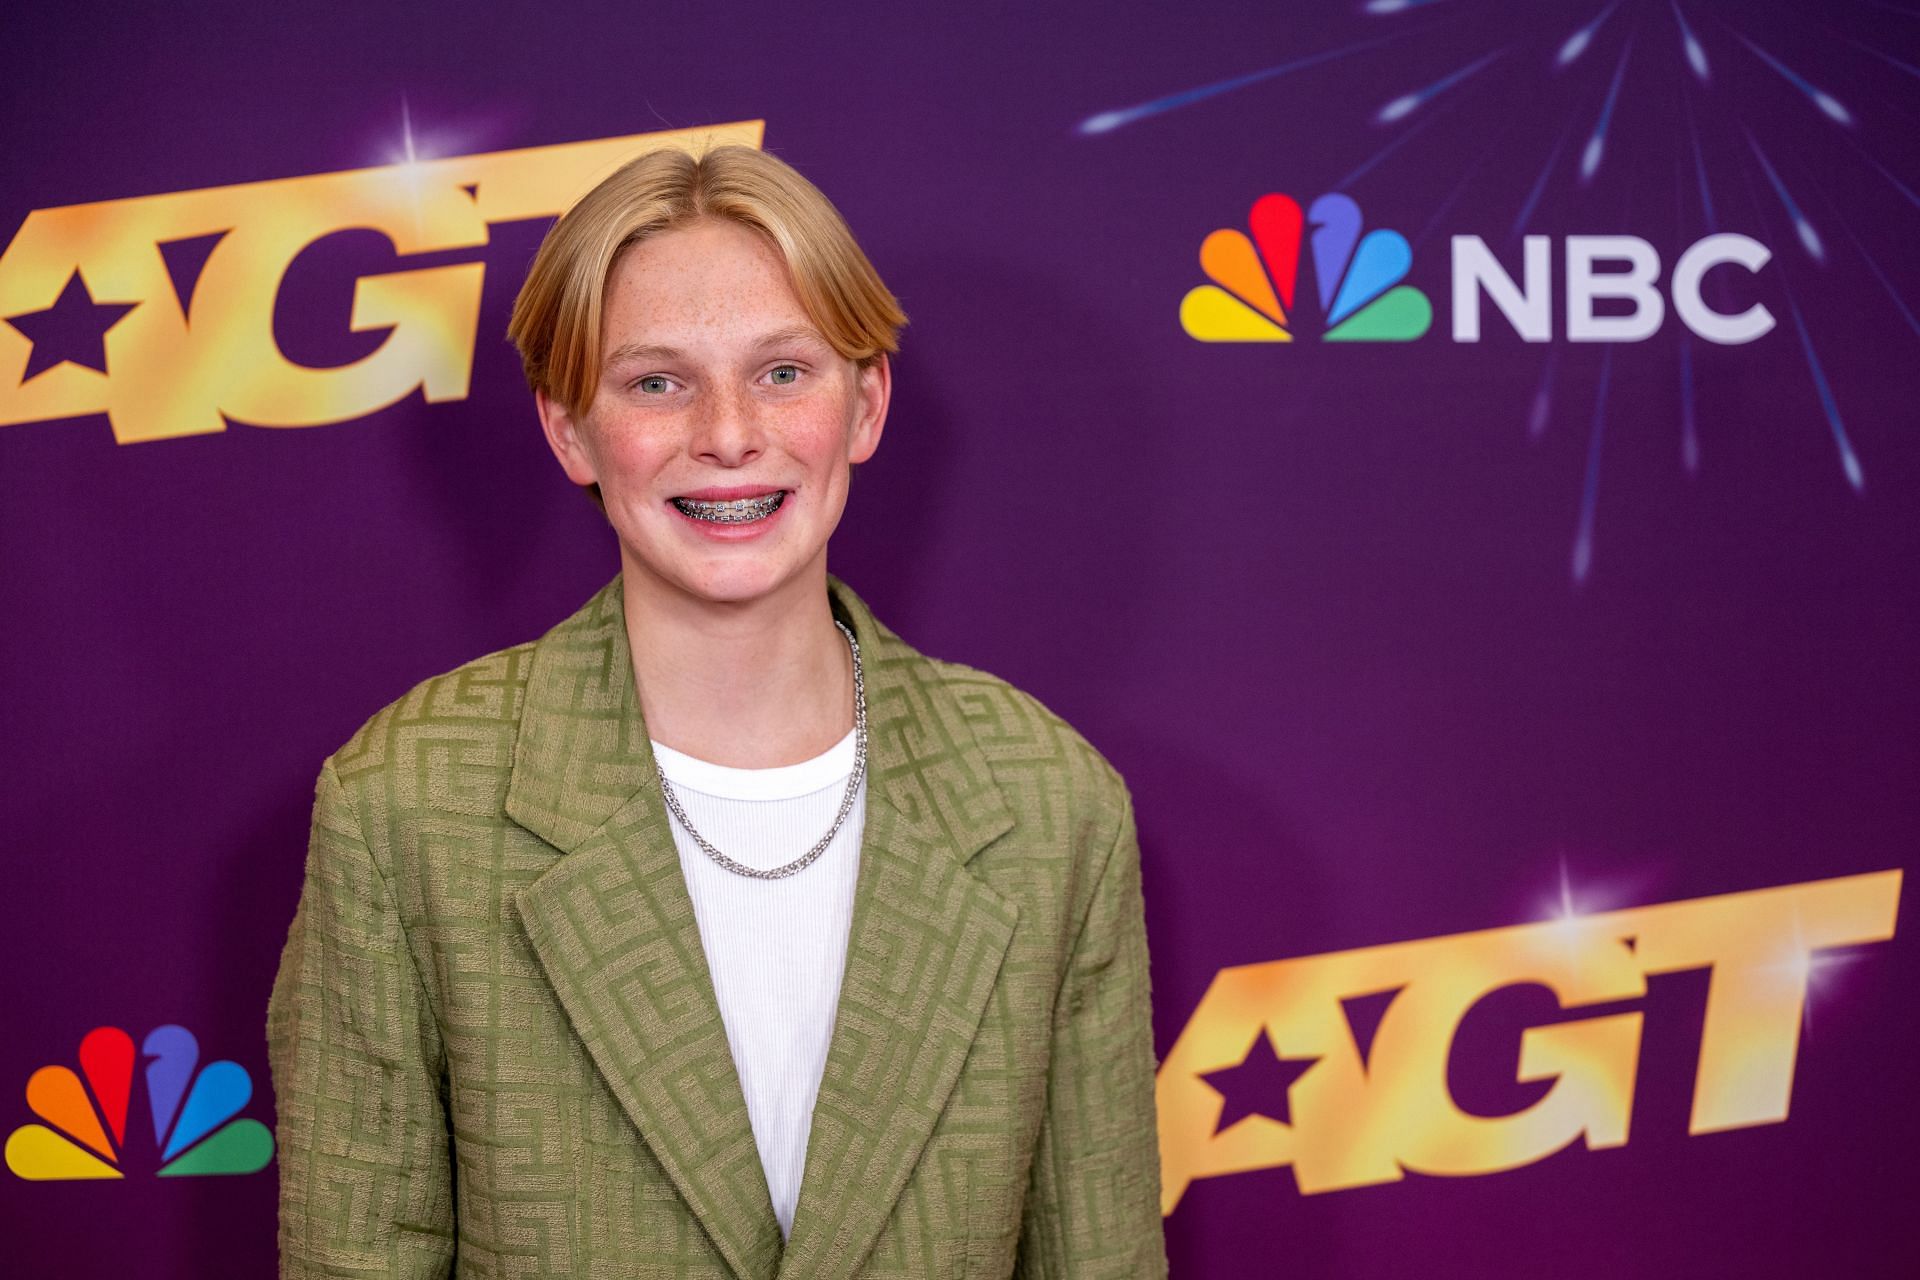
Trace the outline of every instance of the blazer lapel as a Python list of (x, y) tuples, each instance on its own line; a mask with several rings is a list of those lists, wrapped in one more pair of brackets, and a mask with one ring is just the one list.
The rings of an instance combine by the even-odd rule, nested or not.
[(966, 869), (967, 860), (1014, 824), (965, 715), (931, 663), (881, 626), (852, 592), (830, 578), (830, 595), (837, 615), (853, 629), (861, 647), (869, 714), (868, 801), (846, 964), (825, 1072), (816, 1100), (798, 1205), (778, 1274), (779, 1280), (840, 1280), (854, 1274), (886, 1224), (968, 1057), (1018, 918), (1018, 905)]
[(739, 1280), (773, 1280), (782, 1242), (654, 767), (633, 684), (618, 578), (535, 646), (506, 808), (511, 818), (567, 854), (517, 896), (525, 932), (566, 1014), (608, 1086)]
[(882, 1231), (959, 1077), (1015, 929), (1018, 905), (966, 869), (969, 858), (1014, 825), (962, 707), (929, 661), (883, 627), (844, 584), (829, 578), (831, 606), (860, 642), (869, 713), (868, 799), (844, 974), (791, 1234), (783, 1247), (635, 695), (619, 578), (534, 646), (506, 807), (508, 816), (566, 854), (517, 897), (521, 921), (559, 1001), (609, 1087), (739, 1280), (841, 1280), (855, 1273)]

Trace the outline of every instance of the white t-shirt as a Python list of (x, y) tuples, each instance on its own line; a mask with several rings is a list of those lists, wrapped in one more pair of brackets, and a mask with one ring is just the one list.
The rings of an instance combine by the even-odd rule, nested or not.
[[(845, 964), (867, 791), (864, 778), (854, 807), (828, 847), (803, 870), (780, 879), (755, 879), (725, 869), (692, 841), (677, 819), (669, 818), (763, 1169), (784, 1239), (790, 1232), (804, 1166), (813, 1109), (826, 1061)], [(852, 733), (814, 759), (769, 769), (738, 769), (700, 760), (653, 742), (656, 759), (692, 823), (710, 843), (734, 861), (763, 870), (781, 866), (803, 855), (830, 828), (854, 765), (855, 737)]]

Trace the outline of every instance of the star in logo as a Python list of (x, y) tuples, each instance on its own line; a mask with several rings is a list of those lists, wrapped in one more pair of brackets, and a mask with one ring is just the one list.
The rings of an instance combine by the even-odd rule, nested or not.
[(1268, 1033), (1262, 1032), (1249, 1048), (1247, 1055), (1238, 1065), (1202, 1074), (1202, 1078), (1227, 1100), (1215, 1129), (1216, 1134), (1248, 1115), (1261, 1114), (1290, 1126), (1292, 1122), (1289, 1101), (1290, 1088), (1320, 1059), (1292, 1059), (1279, 1056)]
[(65, 361), (106, 373), (104, 337), (137, 303), (96, 302), (77, 269), (63, 288), (55, 303), (47, 309), (6, 317), (6, 322), (32, 342), (32, 351), (21, 384)]

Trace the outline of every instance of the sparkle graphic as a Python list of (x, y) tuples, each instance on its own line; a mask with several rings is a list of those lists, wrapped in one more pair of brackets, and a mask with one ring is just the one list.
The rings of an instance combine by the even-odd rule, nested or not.
[(1816, 354), (1812, 339), (1791, 288), (1783, 272), (1782, 279), (1789, 308), (1813, 380), (1847, 480), (1856, 493), (1865, 491), (1863, 470), (1841, 418), (1830, 384)]
[(1599, 377), (1575, 538), (1571, 558), (1571, 575), (1576, 586), (1585, 583), (1592, 566), (1595, 511), (1597, 506), (1602, 445), (1604, 434), (1607, 393), (1614, 348), (1609, 344), (1603, 352)]
[[(1920, 78), (1920, 66), (1916, 66), (1894, 57), (1861, 41), (1849, 39), (1849, 43), (1891, 66), (1913, 77)], [(1911, 16), (1920, 16), (1919, 12)]]
[(413, 165), (418, 161), (412, 129), (410, 109), (407, 99), (403, 94), (401, 101), (405, 164)]
[(1709, 181), (1696, 122), (1690, 105), (1686, 112), (1689, 141), (1705, 228), (1710, 232), (1717, 230), (1717, 225)]
[(1684, 56), (1695, 75), (1703, 85), (1711, 81), (1709, 64), (1703, 47), (1689, 26), (1676, 0), (1672, 8), (1681, 39)]
[(1920, 320), (1899, 292), (1884, 270), (1871, 254), (1852, 228), (1842, 221), (1841, 225), (1863, 261), (1894, 305), (1908, 326), (1916, 335), (1920, 337)]
[[(1500, 179), (1480, 161), (1436, 179), (1433, 164), (1406, 161), (1443, 151), (1468, 157), (1485, 145), (1488, 120), (1503, 124), (1502, 165), (1516, 181), (1508, 235), (1604, 230), (1567, 222), (1604, 187), (1632, 189), (1665, 166), (1680, 216), (1662, 255), (1719, 231), (1758, 231), (1725, 184), (1756, 181), (1782, 239), (1763, 238), (1774, 255), (1755, 277), (1766, 306), (1786, 313), (1778, 342), (1801, 357), (1849, 486), (1864, 493), (1864, 470), (1819, 349), (1860, 340), (1827, 333), (1837, 309), (1802, 305), (1851, 286), (1840, 278), (1794, 287), (1788, 270), (1844, 271), (1888, 296), (1906, 328), (1920, 337), (1920, 305), (1892, 259), (1846, 223), (1832, 165), (1814, 177), (1787, 162), (1843, 139), (1861, 177), (1888, 184), (1912, 210), (1920, 210), (1920, 190), (1895, 144), (1912, 132), (1899, 104), (1920, 69), (1904, 48), (1886, 48), (1889, 23), (1847, 6), (1753, 7), (1730, 0), (1595, 0), (1550, 6), (1505, 0), (1362, 0), (1325, 50), (1087, 117), (1076, 131), (1090, 136), (1191, 110), (1220, 113), (1234, 94), (1265, 107), (1305, 100), (1386, 133), (1379, 146), (1324, 189), (1347, 191), (1393, 185), (1397, 199), (1430, 212), (1418, 240), (1447, 234), (1446, 215), (1467, 188), (1482, 192)], [(1641, 352), (1676, 360), (1671, 408), (1679, 430), (1677, 464), (1689, 478), (1703, 473), (1702, 430), (1712, 430), (1717, 405), (1700, 379), (1708, 354), (1671, 312), (1660, 338), (1619, 352), (1622, 378), (1642, 379)], [(1569, 563), (1570, 586), (1579, 588), (1595, 570), (1595, 526), (1613, 352), (1601, 353)], [(1539, 440), (1554, 419), (1560, 338), (1545, 345), (1537, 390), (1520, 408), (1528, 440)], [(1350, 89), (1394, 40), (1392, 61), (1399, 91), (1355, 102)], [(1779, 415), (1779, 430), (1804, 429), (1814, 409)], [(1920, 18), (1920, 9), (1864, 0), (1868, 7)], [(1858, 251), (1835, 260), (1836, 235)]]
[(1387, 144), (1359, 166), (1333, 185), (1336, 190), (1346, 189), (1416, 137), (1431, 124), (1432, 120), (1424, 120)]
[(1571, 128), (1563, 131), (1550, 152), (1547, 159), (1515, 218), (1509, 236), (1517, 238), (1528, 224), (1537, 205), (1558, 162), (1561, 153), (1571, 134)]
[(1451, 211), (1471, 185), (1476, 175), (1488, 159), (1499, 149), (1504, 133), (1495, 142), (1482, 149), (1476, 158), (1463, 169), (1461, 176), (1445, 198), (1435, 206), (1426, 223), (1411, 242), (1416, 246), (1424, 243), (1443, 225)]
[(1824, 262), (1826, 256), (1823, 242), (1782, 181), (1758, 141), (1749, 132), (1747, 139), (1767, 178), (1794, 225), (1796, 236), (1809, 255), (1818, 261)]
[(1505, 50), (1497, 50), (1472, 62), (1421, 90), (1398, 97), (1382, 107), (1377, 114), (1375, 122), (1384, 124), (1403, 119), (1440, 94), (1467, 79), (1499, 58)]
[(1644, 873), (1637, 875), (1612, 874), (1603, 882), (1584, 880), (1577, 884), (1567, 855), (1563, 852), (1557, 855), (1557, 872), (1550, 896), (1538, 903), (1537, 918), (1554, 925), (1554, 937), (1571, 964), (1580, 964), (1593, 945), (1592, 920), (1646, 899), (1654, 878)]
[(1559, 860), (1559, 903), (1558, 918), (1565, 920), (1574, 920), (1580, 914), (1575, 905), (1568, 863), (1564, 855)]
[(1543, 899), (1537, 918), (1559, 923), (1579, 923), (1590, 917), (1622, 909), (1643, 900), (1654, 891), (1658, 877), (1644, 871), (1631, 874), (1612, 872), (1603, 881), (1587, 876), (1575, 878), (1568, 854), (1559, 851), (1555, 858), (1555, 876), (1550, 897)]
[[(434, 180), (429, 167), (437, 160), (484, 151), (497, 144), (504, 130), (498, 122), (471, 118), (452, 123), (435, 120), (425, 113), (427, 123), (415, 119), (409, 95), (404, 93), (399, 97), (399, 125), (397, 137), (384, 126), (373, 149), (377, 157), (373, 162), (385, 171), (384, 177), (403, 193), (410, 206), (416, 235), (422, 237), (427, 194)], [(470, 197), (477, 197), (477, 188), (470, 183), (463, 188)]]
[(1837, 123), (1851, 127), (1854, 122), (1851, 113), (1840, 103), (1829, 94), (1815, 87), (1746, 37), (1739, 36), (1740, 41), (1758, 57), (1807, 97), (1824, 114)]
[(1587, 933), (1584, 927), (1585, 915), (1575, 897), (1567, 859), (1563, 853), (1558, 860), (1557, 896), (1545, 914), (1545, 918), (1556, 926), (1554, 932), (1559, 948), (1569, 963), (1576, 964), (1587, 943)]
[(1296, 72), (1358, 55), (1394, 42), (1401, 37), (1387, 36), (1274, 65), (1260, 70), (1184, 90), (1132, 106), (1099, 112), (1081, 121), (1075, 130), (1082, 136), (1109, 133), (1131, 124)]
[(400, 154), (392, 169), (395, 179), (405, 185), (410, 202), (416, 237), (423, 234), (421, 186), (424, 180), (412, 125), (410, 107), (406, 95), (401, 96), (401, 124), (402, 144)]
[[(1823, 413), (1840, 459), (1843, 473), (1855, 493), (1864, 493), (1864, 472), (1841, 417), (1831, 385), (1821, 364), (1799, 305), (1789, 272), (1783, 269), (1778, 277)], [(1784, 189), (1756, 146), (1755, 154), (1784, 200)], [(1765, 226), (1769, 223), (1759, 199), (1754, 199), (1755, 212)], [(1749, 174), (1748, 182), (1750, 195), (1753, 183)], [(1798, 213), (1790, 204), (1790, 212)]]
[(1536, 441), (1544, 435), (1550, 420), (1554, 377), (1558, 359), (1558, 349), (1550, 348), (1543, 365), (1542, 376), (1531, 405), (1527, 423), (1527, 434), (1530, 441)]
[(1595, 34), (1619, 6), (1620, 0), (1614, 0), (1586, 25), (1578, 29), (1566, 39), (1555, 59), (1555, 69), (1565, 68), (1581, 58), (1591, 45)]
[(1680, 366), (1682, 425), (1682, 465), (1689, 477), (1697, 476), (1700, 463), (1699, 445), (1695, 418), (1692, 364), (1692, 344), (1690, 335), (1683, 334), (1680, 343)]
[(1865, 152), (1856, 141), (1855, 147), (1870, 166), (1911, 204), (1920, 209), (1920, 196), (1891, 172), (1881, 163)]
[(1813, 1011), (1816, 997), (1824, 986), (1830, 986), (1829, 976), (1863, 958), (1859, 953), (1816, 949), (1808, 946), (1803, 923), (1797, 914), (1794, 919), (1791, 940), (1780, 959), (1770, 964), (1760, 966), (1760, 971), (1776, 977), (1790, 990), (1799, 991), (1802, 1002), (1802, 1031), (1810, 1039), (1813, 1033)]
[(1623, 49), (1602, 110), (1582, 154), (1580, 168), (1582, 184), (1591, 182), (1603, 158), (1607, 133), (1625, 76), (1631, 49), (1630, 41)]

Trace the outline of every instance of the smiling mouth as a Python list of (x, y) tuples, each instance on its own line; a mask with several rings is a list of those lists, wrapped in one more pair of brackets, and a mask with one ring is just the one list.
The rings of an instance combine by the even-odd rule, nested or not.
[(760, 496), (724, 501), (707, 501), (678, 497), (669, 500), (681, 513), (693, 519), (722, 524), (737, 524), (764, 518), (780, 508), (788, 492), (780, 490)]

